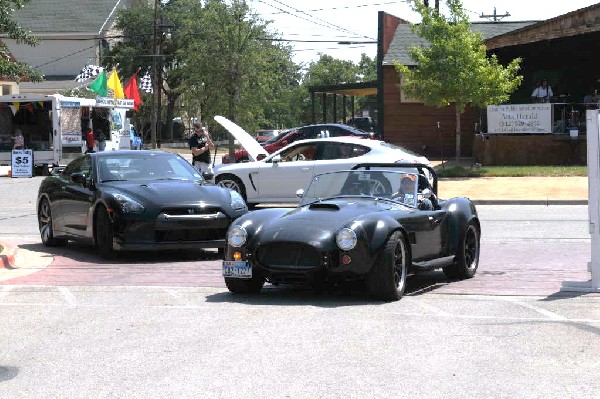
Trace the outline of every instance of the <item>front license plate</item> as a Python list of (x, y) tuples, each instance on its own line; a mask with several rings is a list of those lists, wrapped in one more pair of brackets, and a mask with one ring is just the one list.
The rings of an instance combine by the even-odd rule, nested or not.
[(239, 278), (252, 278), (252, 268), (250, 264), (246, 261), (223, 261), (222, 272), (224, 277)]

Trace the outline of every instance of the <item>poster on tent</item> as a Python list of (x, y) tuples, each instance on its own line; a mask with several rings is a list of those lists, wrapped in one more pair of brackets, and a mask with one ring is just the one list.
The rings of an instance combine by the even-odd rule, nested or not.
[(508, 104), (504, 105), (487, 105), (487, 117), (488, 133), (499, 134), (513, 134), (548, 133), (552, 133), (552, 108), (551, 104)]
[(60, 115), (61, 139), (62, 145), (67, 145), (71, 146), (82, 145), (82, 135), (80, 103), (75, 101), (60, 101)]

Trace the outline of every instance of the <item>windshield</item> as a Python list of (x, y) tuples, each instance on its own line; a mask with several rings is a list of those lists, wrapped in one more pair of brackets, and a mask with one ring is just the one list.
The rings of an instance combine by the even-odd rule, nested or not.
[(167, 154), (145, 153), (141, 152), (138, 154), (119, 154), (97, 157), (97, 166), (98, 180), (102, 182), (112, 181), (165, 180), (202, 180), (201, 176), (186, 160), (175, 154)]
[(410, 207), (417, 208), (418, 175), (415, 168), (407, 168), (407, 170), (396, 170), (392, 171), (384, 170), (367, 170), (345, 171), (327, 173), (315, 176), (303, 197), (300, 206), (320, 200), (341, 197), (375, 197), (397, 202)]

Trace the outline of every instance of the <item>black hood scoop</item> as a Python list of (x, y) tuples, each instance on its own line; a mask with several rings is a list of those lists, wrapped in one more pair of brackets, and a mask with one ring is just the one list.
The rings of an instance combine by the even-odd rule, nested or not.
[(337, 204), (331, 203), (316, 202), (316, 203), (311, 204), (308, 209), (315, 209), (332, 210), (336, 211), (340, 210), (340, 208)]

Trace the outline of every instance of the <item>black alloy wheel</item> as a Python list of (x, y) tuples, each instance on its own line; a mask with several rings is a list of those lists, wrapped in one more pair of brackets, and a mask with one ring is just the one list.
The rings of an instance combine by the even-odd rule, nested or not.
[(403, 296), (406, 286), (406, 282), (409, 265), (409, 255), (405, 239), (403, 235), (400, 231), (395, 231), (389, 238), (383, 250), (373, 267), (367, 276), (366, 282), (368, 292), (374, 299), (384, 301), (397, 301)]
[(467, 226), (463, 235), (463, 238), (457, 252), (454, 264), (443, 268), (443, 271), (446, 276), (450, 278), (466, 279), (474, 276), (478, 267), (480, 251), (480, 234), (475, 222), (470, 222)]
[(114, 256), (113, 243), (113, 229), (111, 220), (107, 210), (103, 207), (98, 207), (100, 208), (96, 211), (94, 233), (96, 247), (100, 256), (103, 258), (109, 259)]
[(67, 239), (57, 238), (54, 237), (51, 207), (50, 203), (47, 198), (43, 198), (39, 204), (38, 213), (38, 222), (41, 239), (44, 246), (48, 247), (52, 247), (65, 246), (67, 243)]

